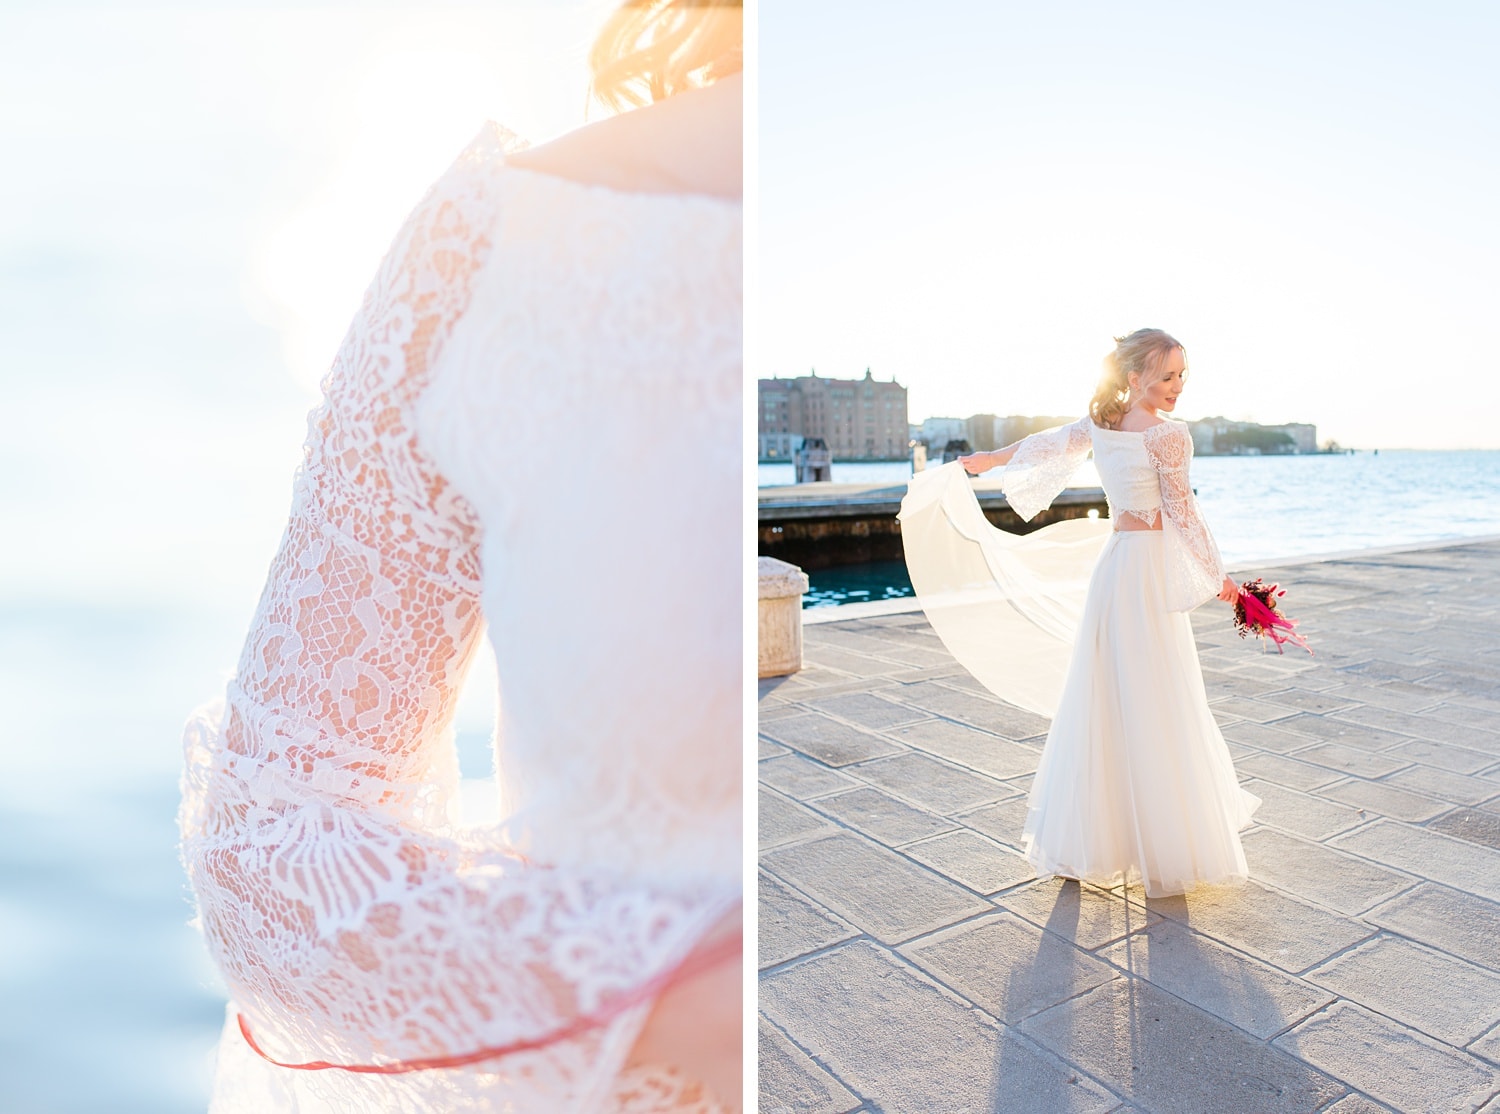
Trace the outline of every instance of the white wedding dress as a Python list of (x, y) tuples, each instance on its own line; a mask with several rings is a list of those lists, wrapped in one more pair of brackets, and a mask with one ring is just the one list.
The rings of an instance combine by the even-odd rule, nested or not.
[[(391, 247), (337, 356), (310, 424), (287, 529), (226, 699), (188, 724), (181, 818), (182, 851), (206, 940), (232, 994), (211, 1107), (216, 1114), (281, 1111), (622, 1112), (719, 1110), (701, 1086), (663, 1067), (623, 1067), (652, 997), (710, 925), (736, 904), (741, 890), (741, 205), (705, 196), (625, 193), (506, 165), (507, 133), (489, 124), (415, 210)], [(458, 690), (487, 627), (499, 668), (498, 777), (503, 825), (478, 831), (454, 826), (457, 766), (451, 726)], [(345, 1070), (451, 1060), (510, 1045), (511, 1055), (394, 1074)]]
[(1225, 743), (1209, 708), (1187, 611), (1217, 595), (1226, 572), (1188, 481), (1193, 444), (1186, 424), (1167, 420), (1141, 433), (1105, 429), (1086, 419), (1023, 439), (1003, 473), (1002, 486), (1013, 509), (1026, 521), (1050, 504), (1091, 451), (1115, 521), (1129, 517), (1152, 529), (1113, 529), (1110, 522), (1070, 519), (1025, 535), (1007, 534), (986, 521), (958, 462), (914, 476), (901, 512), (902, 534), (913, 585), (933, 627), (957, 659), (997, 696), (1053, 719), (1032, 787), (1021, 843), (1038, 874), (1072, 877), (1106, 886), (1141, 883), (1152, 897), (1247, 877), (1240, 835), (1260, 801), (1239, 787)]

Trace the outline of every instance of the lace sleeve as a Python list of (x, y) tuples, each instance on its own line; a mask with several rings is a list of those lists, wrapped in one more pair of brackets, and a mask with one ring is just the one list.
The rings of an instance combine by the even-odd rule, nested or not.
[(1189, 481), (1189, 466), (1193, 453), (1191, 434), (1187, 426), (1180, 422), (1165, 422), (1146, 431), (1144, 442), (1148, 457), (1160, 480), (1167, 573), (1167, 607), (1173, 611), (1188, 611), (1218, 595), (1226, 574), (1218, 548), (1205, 522)]
[(1020, 442), (1002, 474), (1002, 488), (1011, 506), (1023, 520), (1029, 520), (1048, 506), (1065, 487), (1092, 448), (1091, 419), (1087, 415), (1076, 422), (1029, 436)]
[[(495, 138), (469, 151), (417, 209), (389, 252), (325, 382), (325, 401), (313, 414), (289, 521), (226, 699), (188, 724), (181, 818), (182, 856), (194, 890), (202, 931), (242, 1016), (264, 1050), (278, 1060), (352, 1065), (463, 1055), (494, 1046), (528, 1045), (529, 1051), (486, 1069), (506, 1100), (528, 1110), (605, 1085), (630, 1045), (629, 1033), (608, 1026), (681, 961), (701, 933), (732, 901), (717, 893), (654, 891), (610, 875), (529, 863), (492, 838), (478, 838), (451, 827), (448, 806), (458, 781), (451, 725), (457, 692), (481, 636), (480, 523), (416, 443), (411, 404), (465, 305), (474, 275), (485, 261), (492, 220), (488, 165), (500, 155)], [(326, 1072), (320, 1084), (355, 1108), (370, 1108), (338, 1089), (369, 1077)], [(440, 1071), (421, 1086), (443, 1088)]]

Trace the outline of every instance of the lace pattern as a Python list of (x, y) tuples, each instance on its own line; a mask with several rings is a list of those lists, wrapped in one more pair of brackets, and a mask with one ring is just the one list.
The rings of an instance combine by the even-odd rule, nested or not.
[(1076, 422), (1028, 436), (1020, 442), (1002, 474), (1002, 488), (1010, 505), (1024, 521), (1028, 521), (1048, 506), (1065, 487), (1092, 448), (1091, 419), (1086, 416)]
[[(641, 881), (608, 867), (528, 861), (495, 833), (466, 834), (450, 823), (458, 773), (451, 726), (458, 691), (482, 635), (485, 525), (420, 443), (413, 411), (490, 255), (504, 152), (515, 139), (491, 124), (421, 202), (391, 247), (324, 382), (324, 401), (311, 415), (289, 521), (225, 700), (194, 716), (186, 731), (180, 844), (208, 947), (261, 1045), (278, 1060), (359, 1063), (448, 1055), (545, 1036), (674, 966), (737, 896), (733, 888), (697, 879)], [(708, 1110), (710, 1100), (668, 1071), (645, 1069), (616, 1077), (644, 1011), (635, 1007), (589, 1035), (477, 1068), (385, 1078), (278, 1070), (253, 1057), (236, 1033), (225, 1041), (214, 1109), (465, 1111)]]
[(1143, 441), (1148, 459), (1159, 475), (1167, 573), (1167, 607), (1173, 611), (1188, 611), (1219, 595), (1226, 573), (1219, 551), (1203, 517), (1189, 480), (1189, 466), (1194, 452), (1190, 429), (1182, 422), (1166, 421), (1145, 431)]

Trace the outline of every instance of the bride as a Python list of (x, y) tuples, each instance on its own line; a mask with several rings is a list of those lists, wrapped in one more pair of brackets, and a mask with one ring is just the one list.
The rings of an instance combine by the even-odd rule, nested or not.
[[(1248, 872), (1238, 833), (1261, 802), (1238, 786), (1230, 755), (1210, 710), (1187, 612), (1211, 598), (1232, 602), (1238, 598), (1188, 482), (1193, 443), (1186, 424), (1168, 419), (1184, 387), (1187, 369), (1184, 347), (1162, 330), (1142, 329), (1118, 339), (1085, 418), (992, 452), (979, 452), (914, 478), (901, 515), (912, 582), (933, 626), (959, 661), (1002, 698), (1053, 718), (1030, 795), (1022, 843), (1035, 870), (1107, 886), (1143, 883), (1149, 897), (1182, 893), (1198, 884), (1243, 880)], [(1012, 508), (1027, 521), (1051, 503), (1091, 451), (1110, 506), (1109, 522), (1065, 521), (1024, 536), (1007, 535), (986, 523), (964, 477), (1004, 465), (1002, 487)]]
[[(193, 717), (186, 734), (180, 845), (205, 940), (232, 996), (216, 1069), (212, 1111), (644, 1112), (738, 1109), (740, 1092), (741, 530), (737, 492), (741, 473), (741, 11), (731, 0), (625, 2), (606, 23), (592, 54), (595, 94), (614, 107), (644, 104), (531, 151), (488, 124), (408, 218), (375, 277), (323, 384), (324, 400), (311, 415), (289, 520), (233, 678), (222, 701)], [(495, 748), (503, 824), (486, 830), (456, 826), (457, 767), (452, 724), (459, 688), (484, 636), (498, 659), (500, 702)]]

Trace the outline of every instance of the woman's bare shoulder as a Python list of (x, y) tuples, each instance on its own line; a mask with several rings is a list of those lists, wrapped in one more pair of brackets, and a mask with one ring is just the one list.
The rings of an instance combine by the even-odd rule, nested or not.
[(624, 192), (704, 195), (731, 200), (741, 199), (743, 187), (742, 138), (742, 83), (739, 75), (728, 76), (705, 88), (680, 93), (662, 101), (590, 124), (536, 147), (510, 155), (506, 161), (512, 166)]

